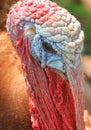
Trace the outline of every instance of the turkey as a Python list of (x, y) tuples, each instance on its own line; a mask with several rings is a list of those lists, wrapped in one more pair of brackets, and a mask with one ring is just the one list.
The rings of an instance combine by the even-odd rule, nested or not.
[(84, 130), (83, 112), (84, 110), (84, 83), (82, 70), (81, 59), (81, 53), (83, 46), (84, 34), (82, 30), (81, 31), (81, 26), (77, 19), (72, 15), (65, 9), (59, 6), (55, 3), (48, 0), (28, 0), (24, 1), (20, 1), (14, 5), (9, 13), (7, 21), (7, 30), (10, 36), (13, 45), (17, 52), (17, 53), (21, 60), (21, 62), (29, 96), (29, 109), (31, 116), (32, 128), (35, 130), (51, 130), (49, 129), (56, 130)]

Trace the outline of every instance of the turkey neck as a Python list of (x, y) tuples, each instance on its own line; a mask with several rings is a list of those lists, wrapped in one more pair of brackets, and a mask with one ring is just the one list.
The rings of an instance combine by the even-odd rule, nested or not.
[(26, 83), (28, 88), (29, 98), (30, 103), (29, 104), (31, 117), (32, 127), (35, 130), (51, 130), (49, 129), (56, 130), (76, 130), (75, 112), (73, 96), (72, 97), (72, 92), (71, 92), (69, 83), (59, 74), (53, 69), (47, 67), (43, 69), (37, 61), (32, 57), (31, 53), (28, 49), (28, 42), (26, 39), (26, 43), (22, 45), (22, 52), (21, 50), (17, 48), (17, 51), (20, 56), (22, 64), (23, 70), (24, 75)]

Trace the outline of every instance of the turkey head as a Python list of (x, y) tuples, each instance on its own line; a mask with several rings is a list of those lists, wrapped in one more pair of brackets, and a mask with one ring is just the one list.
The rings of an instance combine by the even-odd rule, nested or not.
[(25, 79), (28, 89), (29, 96), (30, 103), (29, 101), (30, 109), (32, 126), (34, 130), (50, 130), (48, 129), (57, 130), (84, 130), (83, 114), (84, 106), (84, 95), (83, 78), (81, 64), (81, 51), (83, 46), (83, 42), (84, 36), (82, 29), (81, 31), (81, 26), (77, 19), (73, 16), (65, 9), (59, 6), (56, 3), (46, 0), (39, 1), (39, 0), (34, 1), (28, 0), (27, 1), (19, 2), (13, 6), (8, 16), (7, 23), (7, 30), (11, 38), (12, 43), (18, 54), (21, 60), (24, 75)]

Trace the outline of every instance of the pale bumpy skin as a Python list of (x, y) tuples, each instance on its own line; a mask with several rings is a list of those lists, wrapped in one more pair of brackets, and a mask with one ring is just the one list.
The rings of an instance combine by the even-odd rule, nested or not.
[[(40, 57), (38, 54), (39, 50), (37, 49), (39, 48), (38, 44), (38, 40), (40, 37), (41, 36), (45, 38), (44, 41), (48, 42), (52, 47), (53, 49), (57, 51), (57, 54), (66, 60), (64, 61), (68, 63), (70, 67), (77, 67), (80, 62), (80, 54), (83, 47), (83, 43), (84, 35), (82, 29), (81, 31), (81, 26), (80, 24), (75, 17), (70, 14), (67, 10), (56, 5), (56, 3), (49, 2), (45, 4), (46, 3), (41, 4), (40, 7), (36, 6), (36, 4), (31, 4), (32, 2), (27, 2), (25, 1), (25, 3), (28, 3), (26, 6), (24, 3), (24, 2), (20, 2), (16, 5), (14, 7), (11, 11), (9, 16), (13, 18), (12, 19), (10, 23), (10, 20), (8, 16), (7, 26), (8, 24), (7, 29), (11, 36), (11, 39), (14, 40), (15, 43), (16, 39), (15, 35), (17, 31), (17, 26), (24, 30), (25, 35), (30, 36), (31, 36), (31, 30), (32, 26), (35, 28), (36, 32), (35, 37), (33, 42), (32, 47), (33, 54), (35, 54), (35, 57)], [(65, 71), (62, 66), (62, 68), (61, 71)], [(14, 29), (15, 27), (15, 30), (12, 30), (12, 28)], [(62, 63), (63, 64), (64, 64), (63, 60)], [(29, 3), (30, 3), (30, 7), (29, 5)], [(57, 68), (56, 65), (55, 68)], [(38, 59), (41, 60), (40, 58)], [(41, 7), (41, 11), (40, 9)], [(35, 48), (36, 46), (36, 50)], [(33, 8), (30, 8), (31, 7)], [(12, 25), (11, 23), (12, 22)], [(37, 52), (34, 52), (35, 51)], [(48, 66), (48, 63), (47, 64)], [(50, 64), (49, 65), (50, 67)], [(54, 68), (54, 65), (53, 66)]]
[[(84, 107), (84, 98), (83, 100), (84, 94), (83, 83), (80, 83), (81, 79), (82, 80), (80, 76), (82, 76), (81, 72), (82, 72), (80, 64), (81, 64), (81, 53), (83, 46), (84, 34), (82, 30), (81, 31), (81, 26), (77, 19), (72, 15), (65, 9), (50, 1), (40, 1), (36, 0), (35, 2), (33, 1), (28, 0), (23, 2), (18, 2), (11, 10), (8, 16), (7, 25), (7, 30), (10, 36), (14, 46), (17, 50), (16, 45), (18, 48), (19, 40), (22, 36), (26, 38), (27, 37), (30, 44), (30, 51), (31, 51), (34, 58), (40, 62), (42, 67), (48, 66), (54, 68), (59, 71), (64, 72), (67, 76), (71, 85), (71, 87), (74, 98), (76, 113), (76, 118), (77, 130), (83, 130), (84, 128), (83, 123), (83, 119), (81, 111), (83, 111)], [(79, 122), (82, 121), (82, 123)]]

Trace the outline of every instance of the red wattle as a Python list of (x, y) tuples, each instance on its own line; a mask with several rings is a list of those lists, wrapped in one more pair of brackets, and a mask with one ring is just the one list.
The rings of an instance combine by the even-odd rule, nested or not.
[[(47, 80), (47, 86), (44, 84), (42, 84), (43, 86), (40, 86), (43, 88), (41, 89), (40, 89), (38, 84), (35, 83), (38, 88), (36, 89), (34, 94), (33, 95), (31, 91), (30, 104), (30, 109), (31, 109), (30, 113), (33, 119), (32, 121), (34, 130), (48, 130), (52, 128), (54, 130), (76, 130), (75, 114), (74, 105), (73, 99), (69, 84), (68, 84), (66, 80), (52, 69), (48, 68), (46, 68), (45, 71), (45, 76)], [(44, 76), (40, 74), (41, 78), (42, 77)], [(40, 91), (38, 94), (37, 91)], [(40, 81), (40, 85), (41, 85), (41, 82)]]
[(46, 67), (45, 69), (41, 68), (40, 64), (33, 58), (31, 52), (29, 52), (28, 47), (28, 42), (26, 38), (26, 44), (23, 44), (22, 49), (22, 51), (17, 49), (18, 54), (21, 56), (22, 65), (26, 82), (28, 89), (30, 104), (29, 102), (31, 118), (32, 126), (34, 130), (51, 130), (49, 129), (56, 130), (76, 130), (75, 110), (74, 106), (74, 102), (72, 94), (69, 83), (60, 75), (53, 69)]

